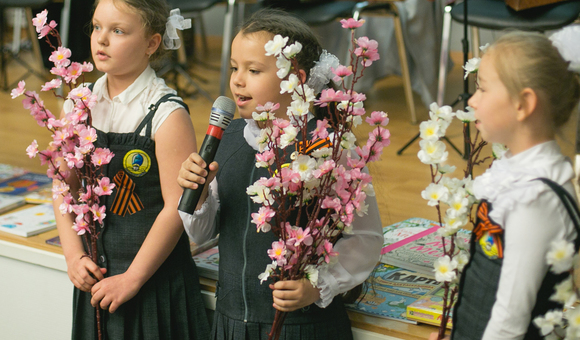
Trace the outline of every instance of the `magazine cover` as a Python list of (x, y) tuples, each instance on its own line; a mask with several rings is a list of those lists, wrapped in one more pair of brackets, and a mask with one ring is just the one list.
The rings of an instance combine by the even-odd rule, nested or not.
[(0, 194), (0, 214), (7, 212), (21, 206), (25, 204), (25, 201), (23, 197), (3, 194)]
[(56, 228), (56, 222), (52, 204), (43, 204), (13, 212), (0, 216), (0, 230), (20, 236), (27, 237), (35, 235)]
[(20, 176), (28, 172), (27, 170), (12, 165), (6, 164), (0, 164), (0, 182), (19, 176)]
[(194, 256), (193, 256), (199, 275), (208, 278), (216, 280), (218, 279), (219, 261), (219, 256), (218, 247), (216, 246), (212, 248)]
[(379, 264), (370, 276), (365, 283), (363, 291), (359, 299), (353, 304), (347, 305), (347, 308), (363, 313), (381, 317), (403, 321), (411, 323), (417, 322), (407, 319), (407, 306), (421, 297), (435, 291), (442, 285), (431, 277), (412, 271), (397, 267), (385, 264)]
[(12, 195), (19, 195), (28, 193), (39, 189), (42, 187), (52, 183), (52, 181), (46, 174), (26, 173), (26, 174), (10, 179), (0, 183), (0, 193)]
[[(443, 242), (441, 236), (438, 235), (437, 231), (440, 227), (436, 224), (435, 226), (393, 244), (383, 247), (382, 254), (380, 260), (384, 263), (416, 271), (426, 275), (434, 276), (434, 263), (439, 257), (443, 256)], [(464, 242), (468, 247), (471, 235), (470, 231), (461, 229), (455, 236), (463, 239)], [(446, 238), (446, 246), (450, 245), (450, 238)]]
[[(432, 294), (425, 295), (409, 305), (407, 308), (407, 318), (411, 320), (434, 325), (439, 326), (441, 322), (443, 306), (443, 299), (444, 289), (441, 287)], [(452, 316), (450, 311), (450, 317), (446, 327), (452, 329)]]

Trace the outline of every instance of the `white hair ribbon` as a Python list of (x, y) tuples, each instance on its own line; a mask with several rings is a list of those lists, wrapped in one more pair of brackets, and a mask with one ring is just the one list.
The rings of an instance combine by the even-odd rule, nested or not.
[(181, 42), (178, 34), (177, 33), (177, 29), (182, 30), (191, 28), (191, 19), (185, 19), (180, 13), (180, 9), (177, 8), (170, 11), (170, 15), (167, 20), (166, 26), (166, 30), (163, 36), (163, 45), (165, 49), (177, 50), (181, 46)]
[(315, 94), (319, 94), (334, 76), (335, 76), (331, 68), (337, 69), (340, 64), (339, 59), (334, 55), (323, 50), (319, 58), (319, 61), (316, 62), (314, 67), (310, 71), (310, 75), (307, 84), (312, 90), (313, 88)]
[(569, 66), (569, 70), (580, 73), (580, 25), (570, 25), (559, 30), (550, 36), (553, 45), (557, 48), (564, 60), (570, 62)]

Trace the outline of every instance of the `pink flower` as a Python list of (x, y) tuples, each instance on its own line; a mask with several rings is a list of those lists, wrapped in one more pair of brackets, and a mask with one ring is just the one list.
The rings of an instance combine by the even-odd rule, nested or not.
[(57, 144), (55, 145), (59, 145), (63, 143), (63, 141), (70, 137), (71, 137), (66, 130), (56, 130), (53, 136), (53, 141)]
[(288, 167), (284, 167), (281, 171), (281, 177), (280, 175), (281, 184), (284, 188), (288, 189), (291, 193), (297, 192), (301, 186), (301, 180), (300, 173), (294, 171)]
[(330, 126), (327, 121), (328, 120), (324, 119), (322, 120), (318, 120), (316, 129), (310, 133), (313, 135), (312, 142), (313, 140), (313, 142), (318, 139), (324, 139), (328, 137), (328, 133), (327, 128), (331, 127)]
[(349, 93), (351, 96), (351, 102), (354, 103), (362, 102), (362, 101), (366, 100), (366, 95), (363, 93), (354, 92), (350, 93), (349, 91)]
[(354, 207), (351, 201), (350, 203), (347, 203), (343, 212), (343, 214), (341, 214), (340, 218), (343, 223), (348, 226), (351, 225), (354, 219)]
[(367, 145), (371, 145), (375, 143), (375, 142), (382, 145), (384, 147), (388, 146), (390, 143), (390, 131), (387, 129), (382, 128), (378, 125), (376, 128), (372, 130), (369, 134), (369, 138), (367, 142)]
[(57, 76), (64, 77), (67, 75), (67, 68), (65, 67), (53, 67), (52, 69), (51, 67), (50, 73)]
[(89, 207), (85, 204), (73, 204), (72, 207), (72, 211), (77, 215), (77, 219), (81, 219), (84, 218), (84, 214), (85, 214), (89, 211)]
[(270, 226), (268, 222), (276, 215), (275, 211), (268, 207), (262, 206), (257, 213), (252, 213), (251, 215), (252, 219), (252, 223), (256, 224), (257, 226), (258, 231), (267, 232), (269, 231), (271, 226)]
[(84, 155), (77, 149), (76, 149), (74, 154), (72, 153), (68, 153), (64, 158), (67, 163), (67, 166), (71, 169), (75, 168), (75, 167), (79, 169), (83, 167), (84, 165)]
[(278, 266), (282, 266), (286, 264), (287, 262), (286, 255), (287, 251), (285, 247), (284, 242), (280, 241), (276, 241), (272, 243), (272, 248), (267, 251), (270, 258), (277, 261)]
[(326, 196), (322, 202), (321, 207), (321, 208), (326, 209), (332, 209), (336, 211), (336, 212), (340, 212), (341, 208), (342, 208), (341, 204), (340, 199), (336, 198), (333, 199), (332, 197), (328, 196)]
[(83, 235), (88, 231), (90, 234), (90, 228), (87, 222), (83, 219), (81, 220), (76, 220), (73, 225), (73, 229), (77, 232), (77, 235)]
[(78, 131), (80, 146), (86, 146), (93, 143), (97, 140), (97, 134), (95, 129), (91, 127), (88, 127), (88, 128), (84, 125), (78, 125)]
[(353, 74), (352, 70), (352, 66), (348, 66), (348, 67), (341, 65), (340, 65), (335, 69), (331, 67), (332, 72), (336, 75), (333, 79), (334, 82), (338, 83), (344, 80), (344, 78)]
[(324, 256), (324, 260), (326, 263), (330, 263), (330, 257), (338, 256), (338, 252), (333, 251), (333, 247), (332, 243), (325, 239), (324, 242), (319, 245), (317, 249), (317, 253), (318, 255), (322, 255)]
[(38, 154), (41, 162), (41, 165), (44, 165), (50, 162), (53, 158), (53, 157), (52, 153), (48, 151), (43, 151), (45, 152), (41, 152)]
[(35, 158), (38, 152), (38, 145), (36, 140), (32, 140), (34, 141), (26, 148), (26, 152), (29, 157), (30, 158)]
[(41, 27), (40, 31), (39, 32), (38, 39), (41, 39), (47, 35), (55, 28), (56, 28), (57, 24), (53, 19), (48, 25)]
[(320, 167), (312, 172), (315, 178), (320, 178), (327, 173), (333, 170), (335, 166), (335, 162), (331, 158), (331, 160), (324, 161), (322, 165), (318, 166)]
[(41, 87), (41, 91), (48, 91), (60, 87), (62, 83), (62, 80), (57, 78), (50, 81), (51, 82), (47, 82)]
[(71, 56), (71, 50), (65, 47), (59, 46), (56, 50), (52, 52), (50, 57), (48, 59), (54, 63), (56, 67), (67, 67), (71, 63), (69, 59)]
[(310, 228), (306, 228), (304, 231), (302, 228), (297, 228), (295, 231), (295, 236), (293, 237), (297, 240), (296, 241), (294, 245), (297, 247), (302, 243), (303, 243), (308, 246), (312, 245), (313, 241), (313, 239), (311, 235), (310, 234)]
[(45, 24), (46, 26), (48, 11), (49, 10), (45, 9), (43, 11), (37, 14), (35, 18), (32, 19), (32, 23), (36, 28), (36, 32), (39, 33), (40, 33), (41, 29)]
[(277, 127), (282, 130), (283, 129), (288, 128), (286, 127), (290, 126), (290, 122), (287, 120), (282, 119), (278, 118), (272, 121), (273, 125)]
[(275, 104), (271, 102), (267, 102), (267, 103), (262, 106), (263, 105), (258, 105), (256, 106), (256, 110), (259, 112), (272, 112), (277, 110), (280, 106), (279, 102)]
[[(64, 182), (58, 182), (58, 184), (53, 186), (52, 190), (53, 198), (54, 199), (55, 199), (62, 195), (64, 197), (69, 191), (70, 187)], [(72, 200), (72, 195), (71, 198)]]
[(385, 126), (389, 123), (389, 119), (386, 113), (382, 111), (372, 111), (371, 116), (366, 118), (365, 120), (368, 124), (373, 125), (378, 125)]
[(25, 90), (25, 82), (22, 80), (18, 82), (17, 88), (13, 89), (11, 92), (11, 98), (13, 99), (23, 94)]
[(90, 186), (87, 186), (86, 189), (86, 191), (82, 193), (79, 197), (79, 201), (83, 202), (88, 203), (89, 201), (92, 197), (92, 190)]
[(363, 58), (362, 63), (363, 66), (368, 67), (375, 61), (379, 59), (378, 48), (378, 43), (374, 40), (370, 40), (366, 37), (361, 37), (357, 39), (357, 43), (359, 47), (354, 50), (355, 55)]
[(325, 107), (328, 103), (333, 102), (337, 102), (346, 101), (350, 100), (350, 95), (347, 94), (341, 91), (335, 91), (334, 89), (330, 88), (329, 89), (325, 89), (321, 92), (320, 99), (315, 99), (315, 103), (321, 107)]
[(113, 157), (114, 155), (110, 150), (101, 148), (96, 148), (91, 158), (91, 162), (96, 166), (101, 166), (109, 163)]
[(354, 29), (360, 27), (364, 24), (365, 20), (364, 19), (356, 20), (353, 18), (347, 18), (349, 19), (344, 19), (340, 20), (340, 22), (342, 26), (342, 28), (350, 29)]
[(85, 61), (83, 63), (81, 68), (82, 72), (86, 73), (94, 71), (93, 70), (93, 64)]
[(67, 72), (64, 77), (64, 78), (66, 82), (70, 82), (75, 83), (77, 78), (82, 74), (82, 66), (81, 64), (77, 62), (73, 62), (68, 68), (67, 66)]
[(99, 207), (99, 205), (98, 204), (94, 204), (90, 209), (93, 215), (93, 219), (94, 221), (98, 221), (101, 225), (103, 222), (103, 220), (106, 216), (105, 209), (106, 211), (106, 206), (104, 205)]
[(104, 178), (98, 180), (98, 186), (95, 186), (94, 189), (95, 194), (99, 196), (110, 195), (112, 194), (112, 190), (115, 188), (115, 184), (110, 182), (110, 179), (107, 177), (102, 177)]
[(267, 150), (262, 153), (257, 153), (256, 156), (257, 165), (260, 165), (264, 167), (273, 164), (274, 159), (274, 155), (275, 155), (273, 150), (269, 149), (270, 150)]

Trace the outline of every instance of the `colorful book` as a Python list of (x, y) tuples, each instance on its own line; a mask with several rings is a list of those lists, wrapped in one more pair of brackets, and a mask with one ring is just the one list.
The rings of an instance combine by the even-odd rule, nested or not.
[[(440, 326), (442, 318), (443, 302), (443, 298), (444, 290), (442, 286), (432, 294), (425, 295), (409, 305), (407, 308), (407, 318), (419, 322)], [(452, 314), (450, 311), (450, 316), (446, 326), (448, 328), (452, 328)]]
[(28, 193), (39, 189), (42, 187), (52, 183), (52, 179), (50, 179), (47, 175), (43, 174), (30, 173), (26, 173), (26, 174), (10, 179), (0, 183), (0, 193), (12, 195), (19, 195)]
[(0, 182), (2, 182), (18, 176), (20, 176), (28, 172), (28, 171), (22, 168), (7, 164), (0, 164)]
[(7, 212), (21, 206), (25, 204), (25, 201), (23, 197), (3, 194), (0, 194), (0, 214)]
[(381, 317), (403, 321), (411, 323), (417, 322), (406, 318), (407, 306), (421, 297), (434, 292), (442, 285), (431, 277), (412, 271), (397, 267), (384, 264), (379, 264), (374, 270), (365, 282), (363, 291), (357, 302), (347, 305), (347, 308), (363, 313)]
[(62, 247), (59, 236), (57, 236), (46, 240), (45, 242), (50, 245), (59, 246), (57, 247)]
[(0, 216), (0, 231), (6, 232), (25, 237), (31, 236), (56, 228), (56, 222), (52, 204), (42, 204), (33, 207), (10, 213)]
[[(441, 237), (437, 232), (440, 228), (436, 222), (431, 222), (435, 225), (430, 228), (406, 238), (402, 240), (386, 246), (382, 248), (381, 262), (392, 265), (416, 271), (426, 275), (434, 276), (434, 262), (444, 254), (443, 249), (443, 242)], [(456, 235), (456, 237), (462, 238), (465, 244), (469, 245), (471, 231), (461, 229)], [(451, 237), (445, 237), (445, 245), (448, 249), (451, 243)]]
[(193, 258), (197, 267), (198, 273), (200, 276), (205, 277), (211, 279), (218, 280), (219, 264), (219, 256), (218, 247), (216, 246), (212, 248), (194, 256)]
[(388, 246), (408, 238), (419, 233), (438, 225), (436, 222), (427, 219), (421, 218), (411, 218), (406, 220), (392, 224), (383, 228), (383, 236), (384, 240), (383, 245), (383, 249)]
[(24, 196), (26, 203), (36, 204), (51, 203), (52, 203), (53, 199), (52, 186), (45, 186), (36, 191), (29, 193)]

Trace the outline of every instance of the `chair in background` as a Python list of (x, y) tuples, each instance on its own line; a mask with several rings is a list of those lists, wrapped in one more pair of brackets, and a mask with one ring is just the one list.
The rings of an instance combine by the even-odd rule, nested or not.
[[(165, 76), (166, 81), (173, 84), (179, 95), (183, 97), (188, 97), (197, 94), (201, 94), (209, 100), (213, 102), (213, 98), (208, 92), (201, 88), (193, 78), (194, 77), (205, 84), (206, 80), (198, 76), (190, 74), (187, 70), (188, 68), (184, 46), (183, 42), (181, 46), (177, 51), (177, 55), (173, 54), (170, 59), (157, 73), (160, 77)], [(182, 16), (185, 18), (190, 18), (197, 19), (201, 26), (200, 30), (202, 34), (202, 40), (207, 51), (207, 43), (205, 39), (205, 33), (201, 14), (202, 12), (223, 1), (224, 0), (168, 0), (169, 6), (173, 9), (179, 8)], [(179, 80), (179, 76), (183, 77), (186, 83), (196, 89), (192, 92), (186, 92), (186, 89), (180, 86)]]
[[(561, 28), (574, 22), (580, 16), (580, 1), (575, 0), (519, 11), (514, 11), (505, 4), (503, 0), (469, 0), (467, 7), (467, 24), (472, 27), (472, 48), (474, 56), (479, 56), (479, 39), (478, 28), (482, 28), (494, 30), (513, 29), (542, 32)], [(449, 41), (451, 29), (451, 19), (463, 24), (464, 18), (464, 2), (452, 6), (447, 6), (445, 9), (438, 84), (437, 101), (438, 105), (442, 105), (444, 100), (449, 52)]]
[[(2, 90), (7, 91), (13, 87), (21, 80), (25, 79), (31, 75), (35, 76), (42, 80), (46, 79), (43, 73), (42, 58), (40, 51), (39, 45), (35, 30), (31, 23), (32, 19), (32, 10), (44, 7), (50, 1), (46, 0), (0, 0), (0, 76), (2, 79)], [(20, 33), (22, 26), (21, 17), (23, 9), (26, 14), (28, 33), (34, 55), (42, 71), (38, 71), (19, 57), (20, 51)], [(12, 48), (7, 49), (4, 42), (6, 25), (5, 18), (5, 10), (8, 8), (17, 8), (15, 19), (13, 42)], [(7, 64), (11, 60), (17, 62), (26, 69), (26, 73), (12, 83), (8, 83)]]

